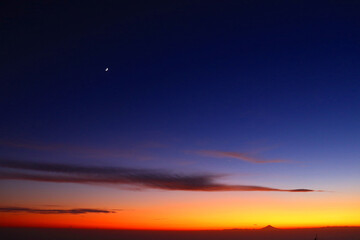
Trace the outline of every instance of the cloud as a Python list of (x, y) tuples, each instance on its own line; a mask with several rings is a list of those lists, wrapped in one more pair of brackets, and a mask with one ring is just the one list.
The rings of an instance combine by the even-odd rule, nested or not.
[(237, 159), (248, 162), (255, 163), (279, 163), (288, 162), (288, 160), (278, 159), (267, 160), (253, 157), (249, 156), (249, 154), (248, 153), (230, 152), (221, 151), (211, 150), (201, 150), (195, 152), (200, 155), (213, 157), (220, 158), (230, 158)]
[(1, 167), (9, 170), (0, 172), (0, 179), (12, 179), (62, 183), (75, 183), (98, 184), (106, 184), (129, 185), (142, 189), (146, 188), (168, 190), (199, 191), (267, 191), (290, 192), (311, 192), (316, 191), (309, 189), (281, 189), (268, 187), (247, 185), (235, 185), (220, 183), (217, 180), (225, 175), (213, 174), (177, 174), (166, 171), (138, 169), (114, 167), (94, 167), (65, 164), (42, 163), (38, 162), (12, 161), (4, 160), (0, 162)]
[(112, 210), (96, 209), (81, 208), (69, 209), (40, 209), (32, 208), (12, 207), (0, 207), (0, 212), (19, 213), (25, 213), (46, 214), (78, 214), (99, 213), (114, 213), (117, 212)]
[(54, 152), (58, 153), (74, 155), (79, 157), (94, 158), (134, 158), (140, 160), (149, 160), (153, 157), (141, 154), (141, 149), (154, 148), (158, 148), (161, 146), (160, 143), (155, 143), (149, 142), (141, 146), (135, 146), (130, 149), (124, 150), (119, 149), (103, 148), (97, 148), (82, 146), (71, 145), (61, 144), (43, 144), (20, 142), (15, 142), (0, 140), (0, 146), (4, 146), (12, 148), (31, 150), (35, 151), (48, 152)]

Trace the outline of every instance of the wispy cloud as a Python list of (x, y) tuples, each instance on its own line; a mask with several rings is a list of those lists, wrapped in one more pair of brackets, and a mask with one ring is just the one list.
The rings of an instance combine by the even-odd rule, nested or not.
[(117, 212), (113, 210), (95, 209), (84, 208), (64, 209), (40, 209), (32, 208), (12, 207), (0, 207), (0, 212), (17, 213), (25, 213), (46, 214), (78, 214), (99, 213), (114, 213)]
[(58, 152), (76, 155), (87, 157), (95, 158), (102, 157), (125, 158), (134, 157), (135, 153), (134, 151), (129, 151), (109, 149), (100, 149), (81, 146), (68, 145), (64, 144), (44, 144), (30, 143), (20, 142), (0, 141), (0, 145), (6, 146), (12, 148), (24, 149), (37, 151), (52, 152)]
[(278, 159), (272, 159), (268, 160), (254, 157), (249, 155), (248, 153), (235, 152), (231, 152), (212, 150), (200, 150), (195, 152), (200, 155), (218, 158), (231, 158), (253, 163), (278, 163), (289, 162), (288, 160)]
[[(316, 190), (308, 189), (281, 189), (268, 187), (248, 185), (234, 185), (221, 183), (216, 180), (225, 175), (215, 174), (190, 174), (190, 175), (171, 173), (167, 171), (108, 167), (90, 167), (75, 165), (17, 161), (1, 160), (0, 167), (5, 168), (5, 171), (0, 172), (0, 179), (12, 179), (62, 183), (76, 183), (99, 184), (107, 184), (130, 185), (140, 188), (147, 188), (169, 190), (198, 191), (267, 191), (290, 192), (313, 192)], [(12, 171), (6, 171), (7, 168)]]
[(0, 146), (5, 146), (10, 148), (23, 149), (35, 151), (46, 152), (51, 152), (68, 154), (81, 157), (92, 158), (134, 158), (140, 160), (150, 160), (154, 158), (144, 153), (148, 149), (152, 149), (165, 148), (167, 145), (150, 141), (133, 146), (129, 149), (113, 148), (97, 148), (86, 146), (81, 146), (62, 144), (46, 144), (42, 143), (22, 142), (17, 142), (0, 140)]

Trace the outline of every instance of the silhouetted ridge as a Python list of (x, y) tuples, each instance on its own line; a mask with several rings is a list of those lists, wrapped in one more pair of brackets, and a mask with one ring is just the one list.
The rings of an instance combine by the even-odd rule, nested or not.
[(278, 229), (270, 225), (267, 226), (261, 229), (264, 230), (274, 230)]

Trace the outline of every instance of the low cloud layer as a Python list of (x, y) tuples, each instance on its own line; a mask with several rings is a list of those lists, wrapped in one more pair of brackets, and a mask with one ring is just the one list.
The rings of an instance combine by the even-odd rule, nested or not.
[(244, 153), (234, 152), (230, 152), (211, 150), (202, 150), (195, 152), (200, 155), (218, 158), (229, 158), (236, 159), (248, 162), (255, 163), (279, 163), (288, 162), (287, 160), (279, 159), (272, 159), (268, 160), (252, 157), (248, 155), (250, 154)]
[(102, 209), (91, 209), (85, 208), (65, 209), (41, 209), (31, 208), (11, 207), (0, 207), (0, 212), (17, 213), (25, 213), (46, 214), (78, 214), (99, 213), (115, 213), (115, 211), (106, 210)]
[(200, 191), (266, 191), (289, 192), (313, 192), (317, 190), (301, 188), (302, 189), (281, 189), (261, 186), (243, 185), (236, 185), (220, 183), (218, 180), (223, 175), (207, 174), (190, 174), (190, 175), (171, 173), (167, 171), (109, 167), (90, 167), (75, 165), (17, 161), (11, 161), (1, 160), (0, 167), (5, 169), (0, 172), (0, 179), (12, 179), (64, 183), (108, 184), (124, 185), (133, 186), (139, 188), (147, 188), (167, 190)]

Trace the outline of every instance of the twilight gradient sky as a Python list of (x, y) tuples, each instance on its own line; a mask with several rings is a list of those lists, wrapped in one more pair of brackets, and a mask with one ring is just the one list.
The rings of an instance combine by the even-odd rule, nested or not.
[(360, 226), (360, 14), (360, 1), (191, 1), (91, 1), (70, 3), (42, 1), (3, 1), (0, 6), (1, 55), (0, 74), (0, 226), (42, 226), (156, 229), (193, 229), (256, 228), (270, 224), (280, 227), (294, 227), (339, 225)]

